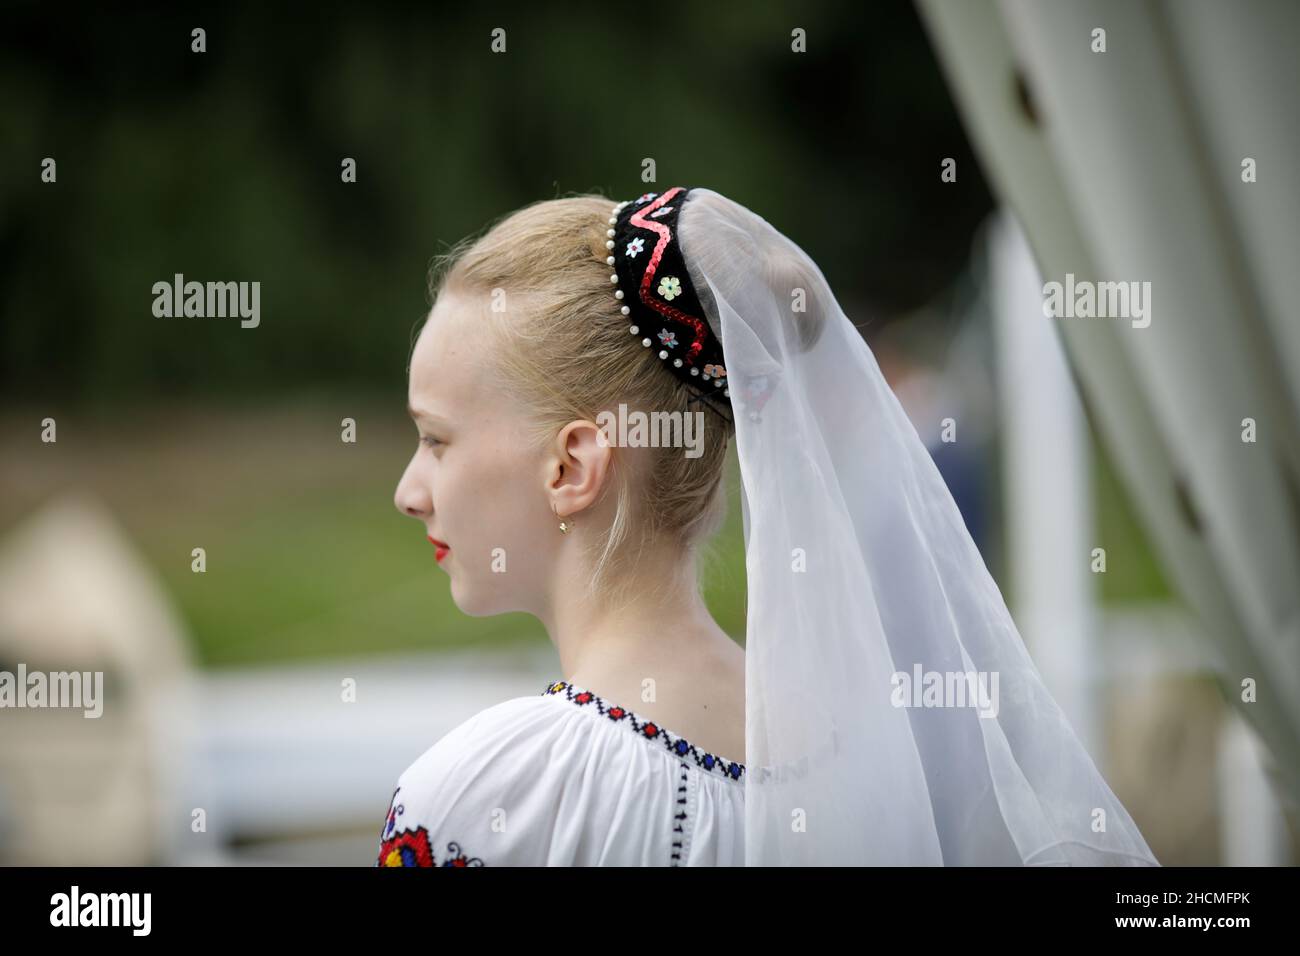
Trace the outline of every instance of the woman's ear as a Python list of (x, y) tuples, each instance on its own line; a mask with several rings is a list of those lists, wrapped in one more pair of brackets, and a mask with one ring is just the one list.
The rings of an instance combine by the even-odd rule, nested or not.
[(557, 514), (563, 518), (587, 509), (599, 499), (612, 464), (612, 450), (601, 428), (591, 421), (575, 420), (566, 425), (557, 435), (553, 453), (548, 463), (548, 491)]

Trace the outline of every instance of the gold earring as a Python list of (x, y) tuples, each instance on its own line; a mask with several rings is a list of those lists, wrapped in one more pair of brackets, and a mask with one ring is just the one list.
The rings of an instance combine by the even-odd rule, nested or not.
[[(559, 528), (562, 534), (567, 534), (573, 526), (573, 522), (564, 519), (560, 519), (559, 524)], [(554, 515), (559, 519), (554, 503), (552, 503), (552, 510)]]

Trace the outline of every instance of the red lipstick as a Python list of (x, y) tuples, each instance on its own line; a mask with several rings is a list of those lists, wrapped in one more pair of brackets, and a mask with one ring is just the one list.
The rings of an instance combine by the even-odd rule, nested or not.
[(445, 543), (433, 538), (432, 536), (427, 536), (430, 543), (434, 545), (436, 550), (436, 560), (440, 563), (449, 552), (449, 546)]

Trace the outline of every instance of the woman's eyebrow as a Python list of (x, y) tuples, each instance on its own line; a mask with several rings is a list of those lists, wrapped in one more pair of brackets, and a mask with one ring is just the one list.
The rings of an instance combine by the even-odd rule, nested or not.
[(407, 408), (407, 412), (413, 421), (418, 422), (422, 420), (441, 425), (446, 426), (447, 422), (440, 417), (429, 412), (414, 407), (408, 403)]

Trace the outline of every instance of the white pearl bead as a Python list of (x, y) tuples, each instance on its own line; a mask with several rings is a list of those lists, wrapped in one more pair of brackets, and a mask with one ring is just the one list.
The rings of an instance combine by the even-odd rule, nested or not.
[(605, 245), (607, 249), (613, 249), (615, 245), (614, 241), (611, 239), (607, 239)]
[(610, 274), (610, 280), (612, 284), (617, 284), (619, 280), (617, 274)]
[(621, 300), (624, 298), (623, 290), (619, 289), (620, 290), (616, 290), (615, 295), (616, 299)]
[(613, 266), (615, 263), (615, 257), (609, 256), (606, 260), (607, 264)]
[(723, 394), (725, 396), (729, 396), (729, 389), (725, 388), (724, 387)]
[(722, 385), (722, 381), (719, 379), (715, 379), (714, 382), (715, 387), (719, 387)]
[(627, 315), (630, 314), (630, 309), (627, 305), (623, 305), (620, 310), (623, 315)]
[(691, 370), (691, 374), (694, 376), (698, 376), (699, 372), (698, 368), (692, 367)]
[(651, 339), (647, 337), (642, 340), (642, 345), (645, 347), (650, 347), (651, 343)]
[(634, 335), (639, 333), (639, 327), (635, 324), (630, 326), (630, 332)]
[(666, 350), (662, 350), (659, 352), (659, 356), (660, 360), (668, 358), (668, 354)]
[[(615, 230), (611, 228), (612, 229), (608, 229), (606, 233), (607, 237), (612, 239), (615, 235)], [(611, 223), (615, 222), (611, 219)]]
[(673, 361), (674, 366), (679, 368), (682, 367), (683, 363), (681, 359), (678, 358)]

